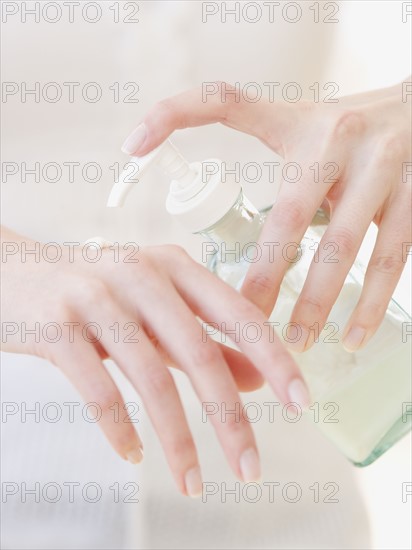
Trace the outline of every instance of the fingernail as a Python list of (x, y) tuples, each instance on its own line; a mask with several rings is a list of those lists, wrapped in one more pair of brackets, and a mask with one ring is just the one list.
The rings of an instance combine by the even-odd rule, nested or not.
[(309, 393), (307, 388), (304, 382), (298, 378), (294, 378), (289, 384), (288, 389), (288, 393), (290, 401), (296, 403), (302, 407), (303, 409), (307, 409), (309, 406), (311, 401)]
[[(286, 343), (286, 347), (292, 351), (300, 353), (304, 351), (308, 342), (310, 331), (304, 326), (291, 322), (288, 327), (287, 336)], [(295, 332), (291, 334), (288, 334), (289, 330)]]
[(248, 449), (243, 452), (240, 458), (240, 467), (242, 478), (244, 482), (255, 482), (259, 481), (261, 476), (260, 465), (260, 461), (256, 450), (253, 447)]
[(126, 453), (126, 457), (129, 462), (133, 464), (137, 464), (141, 462), (143, 458), (143, 450), (141, 447), (128, 451), (130, 452)]
[(349, 352), (353, 352), (359, 349), (366, 335), (366, 330), (360, 327), (352, 327), (348, 333), (345, 337), (343, 341), (343, 345), (345, 349)]
[(120, 149), (125, 153), (131, 155), (138, 152), (139, 149), (143, 144), (146, 139), (147, 133), (146, 125), (142, 122), (127, 138)]
[(200, 468), (197, 466), (186, 472), (185, 479), (186, 492), (191, 498), (196, 498), (202, 495), (202, 480)]

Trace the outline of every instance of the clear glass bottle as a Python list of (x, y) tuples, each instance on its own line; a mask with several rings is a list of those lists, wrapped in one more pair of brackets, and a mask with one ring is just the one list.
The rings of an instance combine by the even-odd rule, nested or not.
[[(292, 353), (310, 389), (312, 400), (310, 417), (356, 466), (367, 466), (382, 454), (411, 429), (412, 412), (411, 379), (411, 347), (406, 335), (410, 334), (411, 317), (392, 299), (382, 325), (364, 348), (352, 353), (346, 351), (341, 343), (341, 335), (361, 293), (364, 268), (356, 261), (345, 281), (343, 288), (329, 316), (327, 324), (317, 337), (311, 349), (303, 353)], [(257, 243), (268, 209), (259, 213), (241, 191), (234, 205), (218, 222), (198, 233), (214, 244), (214, 253), (208, 261), (209, 269), (229, 284), (239, 290), (251, 261), (256, 261), (259, 250)], [(289, 323), (291, 312), (303, 286), (308, 270), (328, 221), (327, 215), (319, 210), (300, 245), (300, 250), (286, 274), (274, 309), (270, 317), (280, 338), (284, 340), (298, 337), (298, 333)]]
[[(340, 294), (329, 316), (328, 323), (311, 349), (301, 354), (294, 354), (310, 390), (313, 403), (311, 417), (321, 429), (355, 465), (364, 466), (371, 463), (411, 429), (412, 413), (410, 343), (407, 338), (412, 332), (411, 318), (395, 301), (391, 301), (379, 330), (364, 348), (354, 353), (346, 352), (341, 343), (341, 334), (359, 298), (362, 288), (363, 268), (356, 262), (347, 277)], [(123, 205), (134, 184), (142, 179), (151, 166), (156, 165), (172, 180), (165, 208), (193, 233), (199, 233), (212, 243), (214, 252), (208, 265), (211, 270), (233, 287), (240, 289), (250, 262), (255, 260), (253, 249), (259, 253), (257, 243), (267, 211), (259, 213), (243, 195), (239, 183), (233, 175), (225, 177), (219, 159), (210, 159), (201, 163), (188, 163), (172, 143), (168, 140), (143, 157), (132, 157), (129, 164), (134, 164), (138, 179), (131, 177), (128, 165), (113, 187), (108, 200), (108, 206), (115, 207)], [(317, 247), (328, 221), (323, 212), (319, 211), (300, 244), (300, 252), (284, 278), (278, 298), (270, 319), (280, 337), (286, 340), (291, 338), (289, 319), (294, 305), (299, 295)]]

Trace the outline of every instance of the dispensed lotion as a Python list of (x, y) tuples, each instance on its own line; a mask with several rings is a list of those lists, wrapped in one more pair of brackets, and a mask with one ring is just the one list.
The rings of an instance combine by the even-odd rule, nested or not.
[[(411, 317), (392, 299), (379, 329), (364, 348), (352, 353), (345, 350), (341, 342), (342, 332), (361, 294), (363, 269), (356, 261), (346, 280), (324, 328), (317, 337), (311, 349), (302, 353), (292, 353), (308, 386), (312, 400), (310, 417), (318, 426), (356, 466), (367, 466), (382, 454), (411, 429), (412, 421), (411, 346), (408, 340), (412, 332)], [(130, 168), (123, 173), (113, 188), (108, 201), (110, 207), (122, 206), (135, 181), (141, 180), (148, 168), (155, 163), (172, 180), (166, 206), (169, 213), (179, 218), (190, 231), (201, 235), (211, 243), (212, 250), (208, 264), (209, 269), (239, 291), (251, 261), (251, 247), (257, 243), (268, 209), (260, 213), (243, 194), (240, 184), (236, 182), (233, 174), (222, 176), (222, 162), (216, 159), (189, 164), (168, 140), (146, 156), (132, 157), (130, 162), (136, 165), (137, 180), (130, 177)], [(314, 254), (328, 222), (326, 214), (319, 210), (301, 243), (299, 253), (291, 264), (284, 278), (276, 305), (269, 319), (280, 338), (287, 342), (291, 339), (289, 321), (293, 307), (301, 291)], [(205, 164), (216, 167), (213, 171), (203, 169)], [(230, 254), (222, 254), (223, 249), (230, 250)]]

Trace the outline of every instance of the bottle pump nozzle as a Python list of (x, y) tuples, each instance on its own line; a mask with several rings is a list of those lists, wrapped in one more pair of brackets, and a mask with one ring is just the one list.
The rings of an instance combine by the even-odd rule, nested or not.
[(172, 181), (166, 203), (167, 211), (171, 214), (179, 217), (191, 232), (198, 232), (212, 225), (226, 214), (236, 201), (241, 189), (240, 184), (236, 182), (232, 174), (222, 182), (222, 162), (216, 159), (210, 159), (201, 163), (188, 163), (173, 144), (168, 139), (158, 147), (143, 157), (131, 157), (130, 163), (135, 164), (137, 176), (133, 178), (130, 174), (130, 167), (121, 174), (119, 180), (112, 189), (107, 203), (108, 207), (123, 206), (127, 196), (135, 183), (141, 180), (152, 164), (157, 164)]
[(137, 180), (130, 176), (130, 169), (125, 170), (121, 175), (118, 182), (113, 187), (108, 200), (107, 206), (112, 207), (123, 206), (127, 196), (134, 184), (141, 179), (153, 162), (157, 163), (158, 165), (171, 180), (177, 180), (182, 188), (191, 183), (197, 176), (197, 174), (170, 141), (171, 140), (167, 140), (147, 155), (140, 157), (131, 157), (129, 164), (134, 164), (136, 168)]

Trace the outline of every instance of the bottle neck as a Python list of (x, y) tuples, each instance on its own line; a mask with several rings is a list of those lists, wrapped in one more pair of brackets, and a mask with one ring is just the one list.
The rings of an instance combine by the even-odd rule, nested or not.
[[(215, 262), (230, 264), (250, 261), (248, 249), (248, 245), (258, 246), (259, 237), (267, 215), (271, 208), (267, 208), (260, 212), (251, 203), (240, 191), (236, 202), (220, 220), (211, 226), (197, 233), (205, 238), (215, 246), (214, 261), (209, 265), (213, 266)], [(306, 234), (304, 240), (316, 241), (320, 240), (330, 219), (324, 210), (318, 209)], [(295, 262), (291, 262), (289, 269), (294, 266)]]
[(223, 248), (227, 251), (237, 251), (241, 252), (244, 247), (250, 243), (255, 243), (258, 241), (264, 220), (259, 212), (243, 194), (241, 190), (235, 203), (229, 211), (217, 222), (213, 225), (203, 230), (198, 233), (219, 247), (219, 249)]

